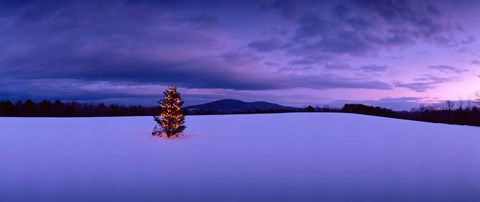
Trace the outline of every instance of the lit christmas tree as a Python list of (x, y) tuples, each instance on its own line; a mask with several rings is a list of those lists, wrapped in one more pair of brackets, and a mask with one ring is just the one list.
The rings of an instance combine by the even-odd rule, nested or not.
[(157, 101), (160, 105), (160, 116), (155, 116), (154, 119), (162, 129), (158, 131), (157, 126), (154, 130), (153, 135), (157, 135), (161, 136), (163, 133), (167, 135), (168, 138), (175, 137), (187, 127), (184, 124), (185, 120), (184, 119), (185, 115), (182, 110), (183, 101), (181, 97), (180, 92), (179, 94), (174, 86), (170, 86), (167, 90), (164, 91), (164, 99)]

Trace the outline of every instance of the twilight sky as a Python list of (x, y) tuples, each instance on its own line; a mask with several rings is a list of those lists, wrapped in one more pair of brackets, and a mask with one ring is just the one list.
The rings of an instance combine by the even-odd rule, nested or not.
[(151, 1), (0, 1), (0, 100), (51, 99), (128, 104), (155, 105), (163, 90), (170, 84), (178, 86), (188, 105), (228, 98), (240, 99), (246, 101), (265, 101), (294, 106), (319, 105), (337, 105), (347, 102), (357, 102), (399, 109), (408, 109), (422, 103), (430, 103), (448, 99), (452, 100), (473, 98), (473, 93), (480, 89), (480, 1), (469, 0), (429, 1), (378, 0), (312, 1), (189, 1), (185, 0)]

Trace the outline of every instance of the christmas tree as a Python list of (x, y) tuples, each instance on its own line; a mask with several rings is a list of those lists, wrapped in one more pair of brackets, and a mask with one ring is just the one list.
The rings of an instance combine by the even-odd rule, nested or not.
[(155, 116), (154, 118), (155, 120), (161, 128), (161, 130), (154, 130), (153, 135), (157, 135), (161, 136), (162, 134), (166, 134), (167, 138), (179, 136), (177, 135), (182, 132), (186, 127), (184, 124), (185, 120), (184, 119), (185, 115), (182, 109), (183, 101), (181, 97), (180, 93), (178, 93), (176, 87), (171, 86), (166, 90), (164, 92), (164, 99), (157, 101), (160, 105), (160, 116)]

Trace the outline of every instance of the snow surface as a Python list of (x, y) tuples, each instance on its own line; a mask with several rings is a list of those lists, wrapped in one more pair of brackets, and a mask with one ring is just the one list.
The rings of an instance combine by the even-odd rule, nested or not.
[(329, 201), (480, 201), (480, 128), (476, 127), (435, 124), (350, 114), (320, 113), (290, 113), (286, 114), (196, 116), (187, 116), (185, 136), (179, 139), (167, 139), (152, 137), (150, 133), (154, 125), (153, 117), (81, 118), (0, 118), (0, 201)]

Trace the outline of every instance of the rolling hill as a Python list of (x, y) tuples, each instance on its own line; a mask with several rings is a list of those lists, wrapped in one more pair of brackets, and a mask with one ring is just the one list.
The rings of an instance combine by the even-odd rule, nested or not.
[(200, 112), (223, 113), (243, 113), (254, 112), (259, 110), (264, 111), (295, 111), (299, 109), (299, 108), (284, 106), (278, 104), (266, 102), (245, 102), (240, 100), (230, 99), (224, 99), (199, 105), (189, 106), (185, 108), (187, 110), (191, 112), (197, 112), (202, 111)]

